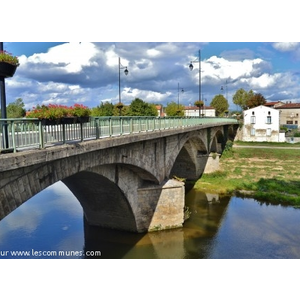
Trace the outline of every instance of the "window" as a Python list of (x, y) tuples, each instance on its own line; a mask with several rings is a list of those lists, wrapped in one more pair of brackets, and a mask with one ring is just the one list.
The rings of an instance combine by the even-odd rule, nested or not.
[(271, 136), (271, 128), (267, 128), (266, 133), (267, 136)]
[(256, 122), (256, 117), (255, 116), (251, 116), (251, 121), (250, 119), (251, 124), (255, 124)]
[(250, 134), (251, 136), (255, 136), (255, 128), (251, 128)]
[(272, 122), (271, 116), (267, 116), (266, 121), (267, 124), (271, 124)]
[(293, 121), (291, 121), (287, 120), (286, 123), (287, 124), (293, 124)]
[(298, 121), (296, 120), (295, 119), (295, 124), (299, 125), (298, 124)]

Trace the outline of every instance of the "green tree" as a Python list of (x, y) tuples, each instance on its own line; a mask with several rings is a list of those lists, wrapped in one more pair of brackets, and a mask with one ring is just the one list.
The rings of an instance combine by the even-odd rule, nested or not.
[(220, 94), (215, 96), (210, 104), (210, 106), (214, 107), (216, 111), (216, 115), (218, 116), (222, 116), (224, 115), (227, 110), (228, 112), (229, 105), (227, 99), (222, 95)]
[[(129, 113), (129, 106), (126, 106), (122, 104), (121, 109), (121, 116), (127, 116), (131, 115)], [(113, 112), (113, 116), (120, 116), (120, 107), (118, 102), (115, 106), (114, 104)]]
[(243, 110), (247, 109), (247, 103), (248, 99), (252, 97), (254, 94), (252, 90), (251, 90), (248, 92), (241, 88), (238, 90), (237, 90), (233, 97), (233, 103), (241, 107), (242, 111)]
[(256, 93), (258, 94), (255, 94), (247, 100), (246, 104), (249, 109), (255, 107), (262, 105), (264, 105), (266, 103), (266, 99), (264, 97), (261, 93)]
[(7, 109), (7, 118), (20, 118), (24, 117), (26, 113), (25, 106), (22, 99), (20, 97), (13, 102), (9, 104), (8, 105), (6, 109)]
[(150, 104), (138, 98), (135, 98), (131, 103), (129, 107), (129, 111), (128, 112), (130, 116), (157, 116), (157, 110), (154, 104)]
[(112, 103), (106, 102), (105, 104), (101, 103), (101, 105), (91, 109), (91, 115), (96, 117), (97, 116), (113, 116), (113, 112), (114, 106)]
[(175, 101), (171, 101), (173, 102), (168, 103), (165, 109), (165, 112), (169, 118), (170, 117), (176, 116), (183, 117), (184, 115), (184, 106), (180, 104), (178, 105)]

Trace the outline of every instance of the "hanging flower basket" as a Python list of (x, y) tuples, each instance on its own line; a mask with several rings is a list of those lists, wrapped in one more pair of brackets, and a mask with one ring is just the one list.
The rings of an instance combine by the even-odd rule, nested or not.
[(90, 121), (90, 117), (86, 116), (81, 116), (83, 117), (77, 117), (77, 123), (88, 123)]
[(1, 62), (0, 60), (0, 77), (6, 78), (10, 77), (14, 77), (13, 76), (17, 68), (17, 66), (6, 62)]
[(61, 119), (41, 119), (42, 126), (43, 125), (57, 125), (61, 124)]
[(61, 123), (64, 124), (75, 124), (77, 121), (77, 117), (72, 117), (72, 116), (70, 117), (65, 117), (61, 118)]

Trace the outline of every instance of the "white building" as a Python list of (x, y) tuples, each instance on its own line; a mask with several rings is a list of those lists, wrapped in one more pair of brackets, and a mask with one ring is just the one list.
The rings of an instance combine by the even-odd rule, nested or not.
[(242, 141), (252, 141), (261, 142), (265, 141), (270, 142), (285, 142), (285, 133), (280, 131), (280, 110), (276, 109), (262, 105), (243, 111), (244, 124), (242, 129), (243, 133)]
[[(199, 108), (196, 106), (186, 106), (184, 109), (184, 116), (189, 117), (199, 117)], [(200, 115), (206, 117), (215, 117), (215, 108), (208, 106), (203, 106), (200, 110)]]

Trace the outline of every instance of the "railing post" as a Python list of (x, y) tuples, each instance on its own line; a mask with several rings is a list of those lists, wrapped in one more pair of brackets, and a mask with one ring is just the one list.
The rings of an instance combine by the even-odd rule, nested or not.
[(139, 126), (139, 132), (141, 132), (141, 126), (142, 128), (141, 122), (141, 118), (139, 116), (138, 120)]
[(120, 117), (120, 135), (124, 134), (123, 133), (123, 117)]
[(65, 125), (63, 122), (62, 126), (63, 132), (63, 144), (66, 144), (66, 134), (65, 129)]
[(112, 119), (110, 116), (109, 121), (109, 135), (111, 138), (112, 134)]
[(100, 138), (100, 134), (99, 129), (100, 129), (99, 126), (99, 118), (95, 118), (94, 122), (95, 121), (96, 136), (96, 139), (99, 139)]
[[(84, 140), (83, 133), (83, 122), (80, 122), (80, 132), (81, 140), (80, 138), (81, 142)], [(75, 125), (76, 127), (76, 124)]]
[(44, 148), (44, 136), (42, 124), (41, 120), (38, 121), (39, 135), (39, 148), (42, 149)]
[(12, 141), (13, 151), (14, 153), (17, 152), (16, 149), (15, 134), (14, 121), (11, 121), (11, 135)]
[(133, 132), (133, 119), (134, 118), (130, 117), (130, 134), (134, 133)]

